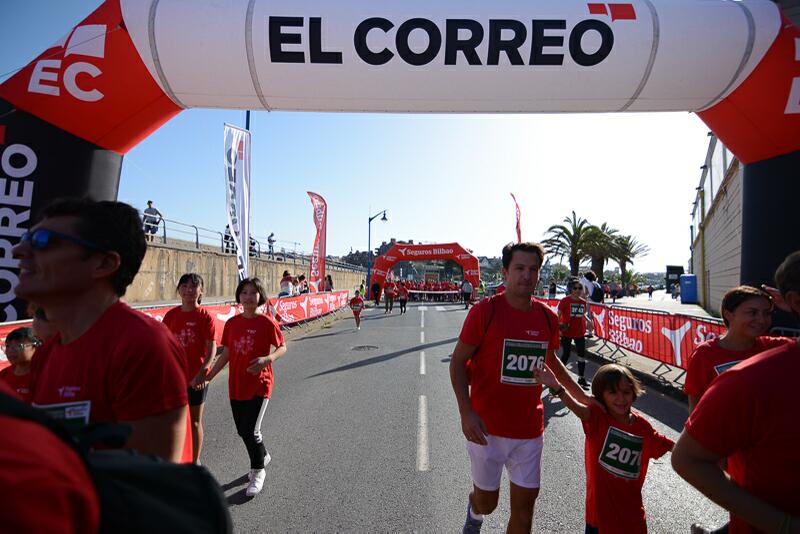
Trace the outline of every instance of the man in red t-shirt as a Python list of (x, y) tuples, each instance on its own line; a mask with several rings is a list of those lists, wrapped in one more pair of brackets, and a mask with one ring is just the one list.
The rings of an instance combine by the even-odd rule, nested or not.
[(577, 279), (573, 278), (568, 281), (567, 287), (569, 292), (559, 303), (558, 307), (559, 327), (561, 331), (561, 345), (562, 351), (561, 360), (566, 366), (571, 353), (571, 345), (574, 340), (578, 358), (578, 384), (585, 389), (588, 389), (588, 384), (585, 378), (586, 361), (585, 356), (585, 340), (587, 319), (588, 303), (583, 297), (583, 286)]
[(384, 287), (385, 307), (385, 313), (392, 313), (393, 308), (395, 285), (393, 281), (390, 280), (385, 283)]
[(468, 313), (452, 357), (450, 367), (451, 380), (460, 413), (462, 431), (466, 439), (471, 462), (473, 490), (470, 494), (464, 532), (478, 532), (484, 515), (490, 513), (497, 507), (503, 466), (508, 470), (510, 482), (511, 513), (508, 528), (511, 532), (531, 531), (534, 506), (540, 487), (540, 465), (544, 424), (541, 396), (542, 388), (532, 371), (546, 363), (575, 398), (589, 400), (555, 355), (559, 342), (558, 320), (547, 306), (531, 299), (536, 288), (544, 254), (541, 244), (527, 243), (508, 244), (503, 250), (503, 272), (506, 282), (505, 294), (480, 301)]
[(166, 326), (132, 309), (119, 300), (139, 270), (146, 248), (141, 222), (135, 209), (123, 203), (107, 201), (97, 202), (87, 199), (65, 199), (53, 203), (44, 209), (42, 219), (23, 235), (12, 253), (20, 262), (19, 283), (15, 289), (17, 296), (34, 301), (42, 308), (58, 333), (37, 350), (31, 365), (31, 402), (73, 428), (96, 422), (126, 423), (132, 427), (132, 435), (125, 446), (177, 462), (184, 447), (187, 414), (186, 367), (184, 352)]
[[(800, 372), (800, 348), (795, 341), (754, 356), (726, 371), (714, 380), (693, 411), (673, 451), (672, 464), (676, 472), (712, 500), (730, 511), (731, 519), (728, 531), (732, 534), (761, 532), (800, 532), (800, 463), (797, 458), (800, 428), (797, 424), (796, 394), (793, 390), (794, 381)], [(790, 254), (776, 271), (775, 279), (782, 298), (776, 304), (800, 319), (800, 251)], [(724, 457), (728, 459), (729, 478), (718, 464)]]

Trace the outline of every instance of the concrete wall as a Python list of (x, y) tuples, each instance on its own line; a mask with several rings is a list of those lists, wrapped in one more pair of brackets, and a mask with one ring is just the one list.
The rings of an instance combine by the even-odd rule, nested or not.
[[(177, 301), (175, 289), (181, 275), (188, 272), (196, 272), (205, 279), (205, 301), (228, 299), (233, 301), (238, 280), (238, 274), (235, 256), (212, 251), (181, 248), (154, 243), (150, 243), (140, 271), (123, 299), (130, 304), (141, 304)], [(260, 278), (271, 296), (276, 296), (279, 291), (279, 286), (284, 270), (288, 270), (292, 275), (308, 274), (308, 264), (299, 260), (295, 263), (250, 258), (250, 276)], [(325, 273), (332, 276), (335, 290), (354, 290), (366, 277), (366, 273), (347, 270), (328, 266)]]
[[(695, 274), (697, 274), (699, 287), (706, 287), (708, 301), (703, 303), (705, 310), (718, 316), (722, 298), (727, 290), (739, 285), (740, 277), (742, 211), (741, 166), (735, 163), (718, 192), (704, 222), (705, 244), (704, 250), (700, 249), (701, 239), (696, 239), (693, 250)], [(702, 269), (701, 258), (703, 254), (705, 259), (705, 270)]]

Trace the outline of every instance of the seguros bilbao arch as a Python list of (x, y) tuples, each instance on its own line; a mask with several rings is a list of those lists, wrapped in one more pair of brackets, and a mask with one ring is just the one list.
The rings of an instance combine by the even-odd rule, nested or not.
[(456, 262), (462, 267), (464, 279), (468, 281), (476, 288), (480, 283), (480, 271), (478, 258), (473, 255), (457, 243), (437, 244), (411, 244), (397, 243), (384, 254), (376, 258), (371, 272), (370, 285), (379, 284), (382, 289), (389, 271), (397, 263), (403, 261), (452, 260)]
[(108, 0), (54, 45), (0, 86), (0, 320), (14, 320), (22, 305), (13, 298), (19, 268), (9, 252), (30, 225), (31, 214), (53, 197), (88, 194), (101, 199), (116, 199), (123, 154), (183, 109), (191, 107), (312, 111), (415, 112), (543, 112), (694, 111), (745, 165), (741, 281), (766, 282), (786, 252), (800, 248), (800, 235), (783, 230), (795, 227), (793, 199), (800, 195), (796, 169), (800, 167), (800, 33), (770, 0), (633, 0), (623, 3), (570, 0), (498, 0), (491, 2), (411, 0), (400, 2), (298, 0), (283, 4), (264, 0)]

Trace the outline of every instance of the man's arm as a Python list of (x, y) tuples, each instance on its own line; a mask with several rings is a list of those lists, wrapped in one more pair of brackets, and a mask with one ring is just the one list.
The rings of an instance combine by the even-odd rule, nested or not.
[(488, 433), (482, 420), (473, 412), (469, 395), (469, 387), (465, 363), (473, 357), (477, 347), (464, 343), (459, 340), (456, 345), (450, 363), (450, 372), (451, 382), (456, 398), (461, 419), (462, 431), (467, 440), (483, 445), (488, 444), (485, 437)]
[(187, 406), (183, 406), (174, 410), (132, 421), (124, 421), (123, 423), (130, 425), (133, 430), (126, 447), (137, 450), (141, 453), (155, 455), (175, 463), (180, 462), (184, 444), (186, 426)]
[(722, 458), (704, 447), (688, 433), (684, 430), (674, 448), (671, 459), (673, 468), (678, 474), (712, 501), (734, 514), (751, 525), (765, 532), (783, 533), (800, 531), (800, 518), (788, 517), (790, 524), (787, 529), (786, 523), (788, 514), (765, 502), (734, 483), (720, 467), (719, 462)]

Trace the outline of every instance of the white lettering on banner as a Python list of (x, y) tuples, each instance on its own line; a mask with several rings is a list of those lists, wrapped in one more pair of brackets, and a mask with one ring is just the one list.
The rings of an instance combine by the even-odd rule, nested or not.
[[(795, 77), (792, 82), (785, 110), (785, 114), (800, 114), (800, 77)], [(800, 38), (795, 38), (795, 60), (800, 62)]]
[(461, 253), (456, 256), (458, 260), (468, 260), (472, 258), (473, 257), (469, 254), (465, 253)]
[(676, 364), (678, 366), (682, 366), (682, 360), (681, 345), (685, 335), (691, 328), (691, 321), (686, 321), (682, 326), (675, 330), (672, 330), (666, 327), (662, 327), (661, 334), (668, 338), (672, 346)]
[(694, 344), (698, 345), (706, 341), (711, 340), (717, 337), (715, 333), (707, 330), (706, 325), (698, 324), (695, 330), (695, 337), (693, 340)]
[(596, 327), (600, 328), (601, 333), (600, 336), (601, 338), (605, 338), (606, 334), (605, 327), (605, 322), (606, 308), (602, 308), (602, 312), (594, 312), (593, 315)]
[(644, 345), (642, 340), (629, 337), (628, 332), (638, 332), (644, 334), (648, 334), (652, 333), (652, 320), (636, 318), (623, 315), (613, 310), (608, 310), (608, 336), (610, 341), (622, 347), (639, 353), (643, 353)]
[[(106, 25), (85, 25), (75, 28), (66, 46), (64, 57), (75, 55), (94, 57), (100, 59), (104, 59), (106, 29)], [(94, 64), (82, 61), (69, 64), (63, 71), (63, 84), (66, 91), (76, 99), (86, 102), (95, 102), (101, 100), (105, 95), (95, 88), (80, 87), (78, 83), (79, 76), (85, 74), (92, 78), (96, 78), (102, 75), (102, 70)], [(60, 97), (60, 88), (58, 84), (58, 80), (62, 65), (62, 60), (44, 59), (39, 61), (34, 65), (28, 85), (28, 92), (52, 96)], [(82, 80), (88, 77), (82, 76)]]
[(384, 258), (388, 261), (393, 262), (397, 260), (398, 259), (394, 256), (384, 255)]
[[(24, 232), (28, 230), (34, 191), (34, 181), (25, 179), (34, 174), (38, 167), (38, 156), (29, 146), (22, 144), (11, 144), (4, 148), (0, 157), (0, 168), (3, 174), (0, 178), (0, 226), (0, 287), (5, 289), (0, 295), (0, 304), (9, 303), (15, 299), (14, 291), (19, 282), (18, 276), (19, 260), (12, 258), (12, 250)], [(17, 320), (17, 312), (12, 304), (7, 304), (3, 309), (3, 315), (0, 319), (1, 322)]]
[(308, 299), (309, 298), (305, 297), (299, 302), (299, 306), (303, 309), (304, 313), (306, 313), (307, 315), (308, 305)]

